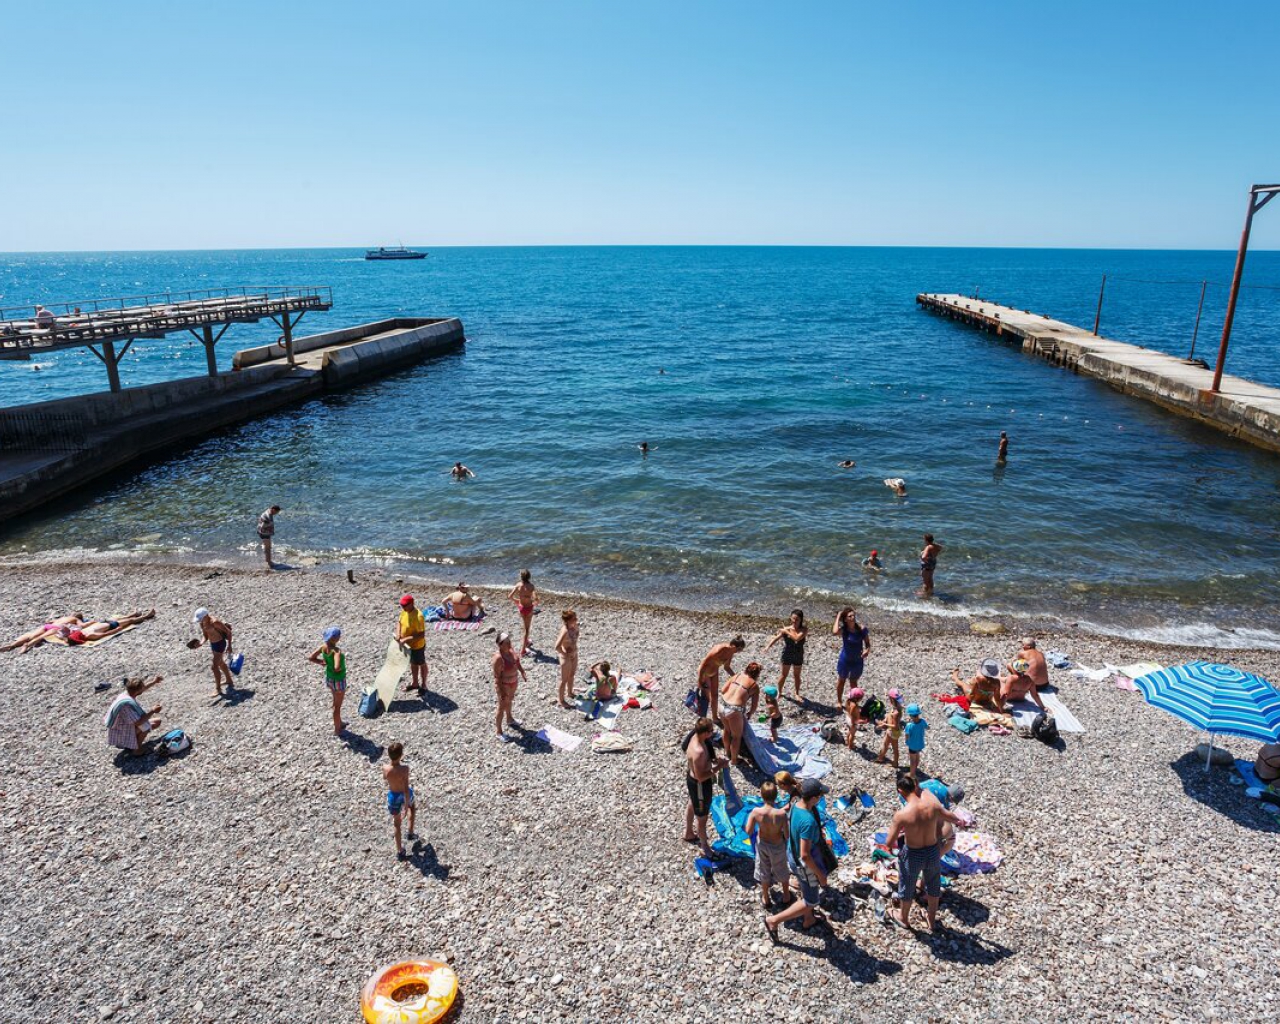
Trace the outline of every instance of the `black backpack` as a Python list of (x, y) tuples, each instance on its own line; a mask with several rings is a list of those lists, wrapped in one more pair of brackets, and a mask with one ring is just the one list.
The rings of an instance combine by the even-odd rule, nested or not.
[(1059, 739), (1059, 731), (1052, 713), (1040, 712), (1034, 718), (1031, 727), (1031, 736), (1046, 744), (1052, 745)]

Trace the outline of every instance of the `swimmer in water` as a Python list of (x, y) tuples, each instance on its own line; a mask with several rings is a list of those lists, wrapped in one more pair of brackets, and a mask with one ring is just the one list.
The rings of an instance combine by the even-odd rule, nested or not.
[(904, 478), (889, 478), (884, 480), (885, 485), (894, 491), (895, 495), (899, 497), (907, 497), (907, 490)]
[(651, 450), (656, 450), (656, 446), (650, 446), (647, 441), (643, 441), (637, 446), (645, 458)]
[(857, 464), (852, 460), (845, 460), (837, 463), (838, 468), (847, 469), (854, 468)]
[(1000, 439), (998, 449), (997, 461), (1002, 462), (1007, 461), (1009, 442), (1006, 431), (1000, 432)]
[(453, 479), (458, 480), (464, 480), (470, 478), (475, 478), (475, 473), (459, 461), (455, 463), (450, 472)]
[(883, 571), (883, 566), (881, 561), (878, 556), (878, 550), (872, 549), (868, 557), (864, 558), (861, 563), (862, 569), (877, 572)]

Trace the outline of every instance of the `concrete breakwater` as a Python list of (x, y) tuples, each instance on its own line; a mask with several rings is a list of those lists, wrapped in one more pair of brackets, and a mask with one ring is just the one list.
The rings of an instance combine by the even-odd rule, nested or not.
[(1263, 448), (1280, 452), (1280, 390), (1233, 376), (1224, 376), (1219, 391), (1212, 391), (1213, 372), (1201, 364), (1142, 347), (1097, 336), (1084, 329), (1042, 315), (962, 295), (948, 294), (919, 294), (916, 301), (923, 308), (1020, 343), (1024, 351), (1041, 356), (1073, 371), (1099, 380), (1127, 394), (1141, 398)]
[(337, 391), (465, 345), (462, 321), (455, 318), (395, 318), (293, 340), (295, 364), (290, 366), (280, 343), (237, 352), (232, 371), (133, 388), (0, 409), (0, 522), (32, 510), (48, 501), (144, 457), (330, 391)]

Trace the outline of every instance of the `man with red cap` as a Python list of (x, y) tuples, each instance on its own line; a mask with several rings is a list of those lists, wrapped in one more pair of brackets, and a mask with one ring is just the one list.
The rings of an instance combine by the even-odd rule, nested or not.
[(410, 660), (411, 680), (406, 689), (410, 691), (417, 691), (423, 694), (427, 693), (427, 684), (428, 668), (425, 657), (425, 620), (422, 612), (417, 609), (412, 595), (406, 594), (400, 599), (400, 610), (395, 638), (407, 652)]

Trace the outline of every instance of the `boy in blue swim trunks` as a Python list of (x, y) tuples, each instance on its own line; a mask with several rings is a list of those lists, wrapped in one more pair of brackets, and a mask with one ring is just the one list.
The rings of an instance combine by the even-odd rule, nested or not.
[(413, 790), (409, 783), (410, 768), (401, 762), (404, 748), (402, 742), (394, 741), (388, 746), (388, 753), (391, 763), (382, 770), (388, 787), (387, 800), (387, 809), (393, 820), (399, 859), (404, 860), (406, 855), (401, 835), (402, 814), (408, 807), (408, 826), (407, 837), (411, 840), (416, 839), (414, 830), (416, 809)]

